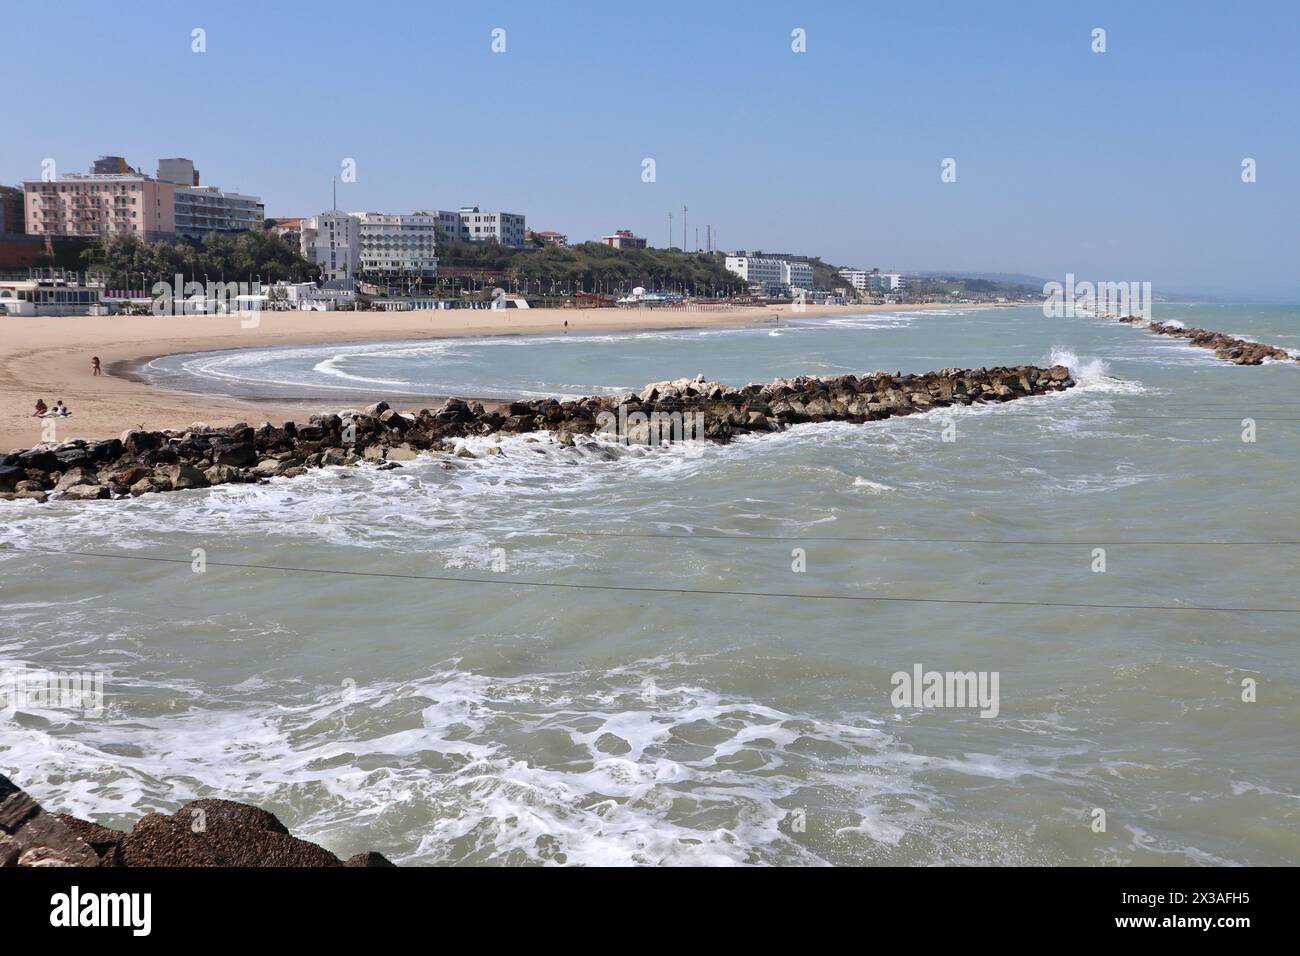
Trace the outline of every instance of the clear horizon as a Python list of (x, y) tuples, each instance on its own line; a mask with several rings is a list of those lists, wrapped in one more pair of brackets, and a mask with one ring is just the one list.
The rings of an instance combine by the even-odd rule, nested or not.
[[(941, 3), (877, 10), (837, 2), (813, 10), (760, 1), (735, 18), (726, 9), (669, 3), (648, 9), (582, 2), (549, 9), (502, 2), (466, 10), (434, 3), (252, 5), (181, 9), (150, 1), (123, 8), (67, 3), (54, 23), (46, 6), (22, 1), (6, 11), (11, 42), (0, 70), (7, 88), (23, 90), (18, 140), (0, 155), (0, 185), (38, 177), (47, 157), (63, 172), (84, 172), (99, 154), (119, 154), (151, 175), (160, 157), (189, 156), (208, 185), (259, 195), (269, 216), (309, 216), (331, 207), (331, 178), (354, 158), (356, 182), (339, 182), (338, 207), (396, 213), (473, 204), (525, 214), (530, 229), (563, 231), (575, 243), (627, 227), (662, 247), (673, 211), (674, 245), (682, 245), (681, 207), (689, 206), (687, 246), (715, 227), (719, 248), (794, 253), (863, 268), (1152, 282), (1157, 295), (1299, 301), (1300, 112), (1299, 15), (1280, 1), (1237, 4), (1230, 18), (1207, 3), (1135, 11), (1117, 3), (1049, 10), (1018, 3), (977, 10)], [(58, 53), (21, 37), (57, 30)], [(956, 159), (956, 182), (941, 182), (941, 162)], [(791, 51), (794, 29), (806, 30), (806, 53)], [(1093, 53), (1092, 30), (1106, 30), (1106, 52)], [(192, 52), (194, 28), (205, 30), (206, 53)], [(643, 159), (655, 160), (656, 182), (642, 182)], [(1241, 181), (1246, 158), (1256, 161), (1257, 181)]]

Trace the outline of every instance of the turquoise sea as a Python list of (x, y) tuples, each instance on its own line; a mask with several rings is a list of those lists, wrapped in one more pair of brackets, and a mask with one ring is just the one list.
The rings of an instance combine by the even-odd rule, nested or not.
[[(493, 396), (611, 392), (696, 373), (735, 384), (792, 375), (1065, 362), (1080, 382), (1069, 393), (861, 425), (815, 424), (690, 455), (678, 448), (635, 448), (610, 462), (528, 437), (470, 440), (472, 450), (500, 444), (503, 457), (415, 460), (398, 470), (326, 469), (295, 479), (84, 504), (0, 502), (2, 537), (10, 546), (169, 559), (173, 562), (0, 550), (0, 667), (104, 673), (103, 714), (37, 707), (0, 709), (0, 768), (48, 806), (119, 826), (201, 795), (243, 800), (272, 809), (292, 831), (344, 855), (370, 848), (408, 864), (1300, 864), (1300, 595), (1300, 364), (1235, 367), (1185, 342), (1097, 318), (1048, 319), (1036, 308), (799, 318), (763, 328), (297, 347), (163, 357), (142, 372), (163, 385), (222, 393), (304, 397), (335, 408), (429, 394)], [(1157, 304), (1155, 315), (1300, 350), (1300, 308)], [(914, 669), (998, 675), (998, 715), (967, 707), (894, 707), (892, 675)], [(196, 547), (207, 555), (203, 574), (189, 565)]]

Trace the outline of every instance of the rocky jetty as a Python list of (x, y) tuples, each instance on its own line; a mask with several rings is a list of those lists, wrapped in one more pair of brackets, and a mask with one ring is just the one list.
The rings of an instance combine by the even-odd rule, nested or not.
[(647, 385), (640, 393), (566, 400), (545, 399), (511, 402), (488, 408), (481, 403), (451, 398), (438, 408), (401, 413), (382, 401), (362, 410), (312, 416), (307, 424), (239, 424), (218, 428), (197, 424), (186, 430), (128, 431), (118, 439), (42, 445), (0, 456), (0, 497), (86, 501), (296, 476), (311, 468), (371, 462), (393, 469), (423, 453), (476, 458), (458, 439), (499, 434), (549, 433), (551, 440), (595, 457), (616, 458), (618, 445), (698, 438), (724, 444), (737, 435), (778, 431), (799, 423), (837, 421), (862, 423), (952, 406), (1002, 402), (1065, 390), (1075, 384), (1066, 366), (1048, 368), (1026, 366), (944, 370), (921, 374), (877, 373), (830, 378), (800, 377), (735, 387), (697, 377)]
[(1217, 357), (1238, 365), (1261, 365), (1265, 359), (1280, 361), (1300, 361), (1288, 351), (1279, 347), (1244, 340), (1211, 330), (1149, 320), (1132, 314), (1118, 319), (1122, 323), (1140, 326), (1156, 334), (1188, 339), (1192, 345), (1214, 351)]
[(0, 773), (0, 867), (188, 867), (203, 866), (342, 867), (393, 866), (381, 853), (362, 852), (344, 861), (317, 845), (294, 837), (273, 814), (250, 805), (225, 800), (201, 799), (186, 804), (172, 814), (150, 813), (141, 818), (129, 832), (118, 831), (64, 814), (51, 814), (4, 775)]

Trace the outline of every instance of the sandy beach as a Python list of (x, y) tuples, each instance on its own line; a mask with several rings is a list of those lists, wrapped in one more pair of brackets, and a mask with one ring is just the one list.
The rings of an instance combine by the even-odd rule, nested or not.
[[(256, 326), (244, 329), (240, 316), (0, 318), (0, 451), (31, 447), (42, 441), (42, 429), (52, 420), (30, 417), (38, 397), (50, 405), (61, 399), (74, 414), (56, 421), (56, 440), (112, 438), (131, 428), (179, 428), (198, 421), (214, 425), (298, 419), (326, 404), (284, 401), (252, 402), (153, 387), (130, 378), (129, 369), (143, 360), (170, 353), (301, 344), (560, 332), (580, 332), (753, 325), (789, 318), (870, 312), (952, 308), (944, 305), (806, 307), (795, 314), (789, 306), (711, 311), (535, 309), (526, 311), (460, 310), (352, 313), (280, 312), (258, 316)], [(105, 373), (95, 378), (91, 373), (91, 356), (99, 356)]]

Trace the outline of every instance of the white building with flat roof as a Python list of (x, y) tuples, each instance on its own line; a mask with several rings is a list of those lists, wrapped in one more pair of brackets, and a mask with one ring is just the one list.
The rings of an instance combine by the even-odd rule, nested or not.
[(781, 295), (797, 290), (812, 291), (814, 270), (811, 264), (802, 261), (760, 256), (735, 255), (726, 257), (725, 266), (728, 270), (739, 275), (747, 284), (761, 286), (764, 294), (771, 296)]
[(811, 264), (802, 261), (782, 260), (782, 279), (784, 284), (789, 287), (791, 291), (813, 291), (814, 270)]
[(868, 274), (865, 270), (849, 268), (843, 268), (837, 273), (843, 278), (849, 282), (856, 291), (860, 293), (867, 290)]
[(367, 212), (355, 212), (350, 214), (360, 222), (359, 236), (361, 271), (372, 273), (385, 273), (433, 277), (437, 275), (436, 238), (437, 217), (429, 213), (416, 213), (408, 215)]
[(784, 261), (772, 258), (740, 255), (726, 257), (725, 262), (726, 269), (740, 276), (747, 284), (761, 286), (765, 295), (779, 295), (784, 291), (785, 283)]
[(434, 210), (417, 210), (415, 214), (433, 216), (450, 241), (476, 242), (495, 241), (502, 245), (519, 248), (524, 246), (526, 237), (526, 219), (524, 215), (498, 211), (483, 211), (477, 206), (463, 206), (458, 211)]
[(869, 271), (858, 269), (844, 268), (839, 270), (839, 275), (848, 280), (859, 293), (869, 293), (884, 294), (900, 292), (907, 284), (900, 273), (882, 273), (877, 267)]
[(303, 221), (301, 230), (300, 247), (304, 257), (319, 264), (325, 281), (347, 284), (353, 283), (360, 268), (360, 221), (352, 215), (337, 210), (323, 213)]
[(175, 234), (198, 239), (211, 232), (230, 233), (245, 231), (262, 231), (266, 214), (260, 197), (225, 191), (213, 186), (200, 186), (200, 173), (189, 158), (160, 158), (156, 174), (157, 181), (174, 183)]
[(198, 239), (211, 232), (228, 233), (247, 231), (262, 231), (264, 223), (264, 207), (259, 197), (223, 191), (215, 187), (178, 187), (174, 190), (176, 234)]
[(899, 273), (883, 273), (878, 270), (873, 269), (868, 278), (869, 289), (874, 292), (891, 293), (901, 291), (905, 285), (903, 278)]

